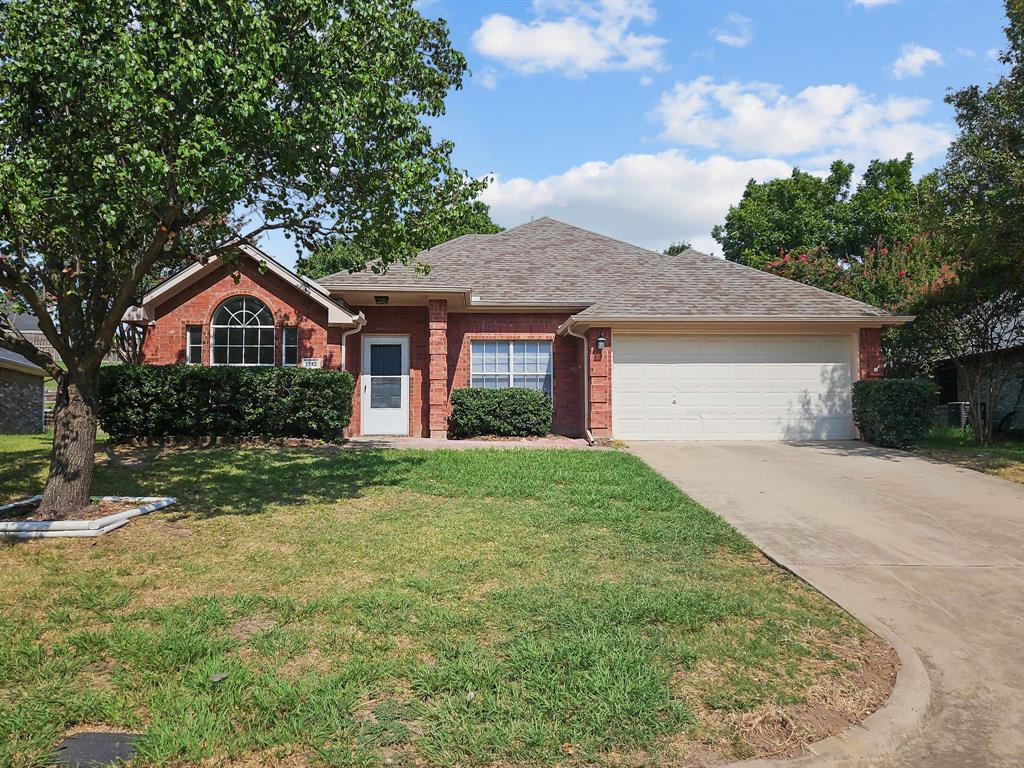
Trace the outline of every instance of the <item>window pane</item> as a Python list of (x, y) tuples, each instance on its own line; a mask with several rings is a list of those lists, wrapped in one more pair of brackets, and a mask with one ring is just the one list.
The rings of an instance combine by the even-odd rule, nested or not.
[(213, 347), (212, 362), (215, 364), (225, 364), (227, 361), (227, 351), (226, 347)]
[(216, 346), (223, 346), (227, 344), (228, 338), (228, 329), (216, 328), (213, 331), (213, 344)]
[(371, 396), (370, 401), (370, 407), (374, 409), (396, 409), (401, 408), (401, 376), (371, 376), (370, 383)]
[(195, 346), (201, 345), (202, 339), (202, 330), (200, 326), (188, 326), (188, 344)]
[(471, 379), (471, 387), (497, 389), (509, 387), (509, 379), (507, 375), (482, 374), (484, 375), (474, 374)]
[(285, 327), (283, 330), (283, 364), (287, 366), (294, 366), (298, 364), (297, 327)]
[(259, 363), (262, 365), (274, 365), (274, 351), (273, 347), (261, 347), (259, 350)]
[(370, 372), (372, 376), (402, 376), (402, 346), (398, 344), (370, 344)]
[(249, 297), (248, 302), (248, 307), (253, 316), (250, 324), (269, 326), (273, 324), (273, 319), (267, 307), (263, 303)]
[(526, 375), (517, 375), (513, 377), (513, 386), (526, 388), (544, 391), (550, 398), (551, 394), (551, 375), (542, 375), (528, 374)]
[(260, 342), (260, 330), (253, 328), (246, 328), (243, 332), (243, 344), (247, 346), (258, 346)]
[(275, 333), (273, 328), (268, 328), (266, 329), (262, 329), (258, 331), (259, 337), (259, 344), (265, 346), (274, 346), (274, 335)]
[(543, 341), (518, 341), (512, 343), (513, 373), (541, 374), (551, 374), (551, 342)]
[(244, 331), (240, 328), (231, 328), (228, 332), (228, 343), (232, 346), (242, 346), (244, 342)]
[(228, 358), (227, 360), (228, 364), (239, 364), (243, 363), (242, 354), (242, 348), (240, 347), (233, 346), (227, 348), (228, 354)]
[(247, 346), (243, 348), (243, 362), (248, 365), (253, 365), (259, 363), (259, 348), (255, 346)]

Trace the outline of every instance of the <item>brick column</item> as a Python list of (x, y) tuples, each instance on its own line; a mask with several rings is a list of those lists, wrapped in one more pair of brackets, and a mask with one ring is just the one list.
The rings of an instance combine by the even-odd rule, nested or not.
[[(589, 423), (591, 432), (594, 437), (611, 437), (611, 386), (612, 364), (612, 334), (610, 328), (592, 328), (587, 331), (587, 348), (586, 352), (589, 356), (588, 366), (589, 378), (588, 385)], [(597, 350), (597, 341), (598, 337), (604, 337), (607, 343), (604, 350)]]
[(861, 328), (859, 332), (859, 344), (860, 378), (864, 379), (881, 378), (884, 374), (884, 358), (881, 347), (881, 328)]
[(448, 402), (448, 370), (447, 357), (448, 353), (447, 334), (447, 301), (430, 299), (428, 303), (429, 353), (428, 367), (429, 377), (429, 414), (428, 437), (447, 439)]

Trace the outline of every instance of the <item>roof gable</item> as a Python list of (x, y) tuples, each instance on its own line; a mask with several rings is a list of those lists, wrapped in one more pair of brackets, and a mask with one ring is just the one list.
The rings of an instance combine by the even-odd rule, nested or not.
[[(296, 274), (260, 250), (252, 246), (242, 244), (237, 246), (240, 257), (265, 264), (268, 271), (272, 273), (325, 308), (328, 315), (328, 326), (353, 326), (357, 324), (357, 315), (330, 296), (330, 292), (318, 283)], [(203, 277), (213, 272), (226, 261), (219, 256), (204, 263), (195, 262), (167, 279), (146, 294), (138, 306), (130, 308), (123, 319), (127, 322), (147, 322), (155, 319), (155, 311), (158, 306)]]

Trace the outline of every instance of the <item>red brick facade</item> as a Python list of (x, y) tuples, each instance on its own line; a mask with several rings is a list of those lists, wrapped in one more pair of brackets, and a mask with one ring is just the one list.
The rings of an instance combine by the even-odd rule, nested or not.
[(143, 362), (161, 364), (186, 362), (186, 330), (189, 325), (201, 326), (203, 335), (202, 360), (204, 365), (210, 365), (210, 322), (215, 311), (223, 302), (235, 296), (246, 295), (256, 297), (265, 303), (273, 314), (276, 328), (275, 363), (280, 365), (282, 361), (281, 341), (284, 326), (298, 326), (299, 358), (319, 358), (323, 367), (336, 368), (341, 364), (339, 340), (328, 333), (326, 309), (273, 273), (262, 273), (247, 260), (243, 260), (234, 268), (221, 266), (173, 296), (158, 307), (157, 322), (147, 328), (142, 348)]
[(884, 358), (881, 346), (881, 328), (862, 328), (859, 332), (859, 343), (860, 379), (881, 378), (884, 374)]
[(465, 313), (450, 313), (448, 317), (448, 389), (470, 386), (471, 342), (475, 340), (546, 340), (552, 342), (553, 429), (555, 433), (577, 436), (582, 433), (581, 411), (582, 389), (581, 358), (581, 341), (574, 337), (556, 335), (557, 327), (568, 318), (569, 314)]

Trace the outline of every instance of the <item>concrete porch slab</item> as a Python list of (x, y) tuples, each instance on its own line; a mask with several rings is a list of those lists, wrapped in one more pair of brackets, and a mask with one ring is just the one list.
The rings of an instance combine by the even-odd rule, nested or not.
[(495, 448), (501, 449), (518, 448), (548, 449), (553, 448), (586, 448), (590, 447), (585, 439), (555, 436), (532, 439), (477, 439), (451, 440), (430, 438), (377, 436), (362, 436), (347, 439), (343, 447), (350, 449), (464, 449)]

